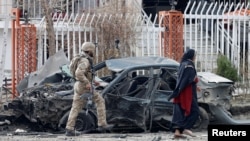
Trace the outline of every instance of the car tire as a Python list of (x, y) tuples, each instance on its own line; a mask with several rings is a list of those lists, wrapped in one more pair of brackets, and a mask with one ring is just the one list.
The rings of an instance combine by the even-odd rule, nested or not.
[(209, 122), (209, 117), (207, 112), (203, 107), (199, 107), (200, 113), (199, 112), (199, 117), (194, 126), (192, 127), (196, 130), (200, 130), (207, 129)]
[[(75, 125), (75, 130), (80, 131), (88, 131), (92, 130), (96, 128), (96, 121), (92, 114), (88, 113), (87, 115), (84, 110), (82, 111), (78, 114), (78, 115)], [(67, 122), (69, 114), (69, 112), (67, 112), (61, 119), (58, 126), (60, 130), (65, 130), (65, 129)]]

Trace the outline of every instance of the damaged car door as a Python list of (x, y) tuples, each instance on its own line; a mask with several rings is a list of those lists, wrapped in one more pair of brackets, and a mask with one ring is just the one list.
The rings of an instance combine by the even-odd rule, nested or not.
[(109, 86), (103, 93), (104, 97), (106, 101), (107, 117), (108, 122), (112, 123), (117, 125), (117, 128), (122, 127), (122, 128), (126, 127), (131, 128), (138, 127), (144, 130), (148, 129), (147, 128), (147, 122), (149, 118), (149, 109), (151, 102), (152, 91), (155, 86), (155, 82), (156, 78), (155, 75), (159, 75), (153, 67), (136, 67), (132, 68), (122, 71), (118, 76)]
[(176, 68), (164, 67), (165, 68), (161, 68), (160, 73), (157, 80), (158, 80), (158, 83), (156, 83), (156, 88), (153, 93), (152, 96), (151, 100), (152, 102), (150, 110), (152, 114), (151, 117), (150, 129), (151, 128), (155, 127), (157, 128), (161, 127), (161, 128), (169, 130), (170, 129), (173, 111), (173, 103), (170, 101), (168, 101), (168, 98), (174, 89), (176, 84), (177, 73), (177, 69)]

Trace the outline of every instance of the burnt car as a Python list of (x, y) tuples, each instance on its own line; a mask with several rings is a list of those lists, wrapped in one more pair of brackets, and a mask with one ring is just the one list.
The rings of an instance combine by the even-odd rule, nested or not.
[[(94, 71), (96, 75), (95, 79), (100, 82), (100, 86), (95, 86), (95, 91), (98, 91), (105, 99), (107, 118), (108, 123), (115, 124), (114, 130), (127, 130), (138, 129), (142, 131), (152, 131), (155, 129), (169, 130), (171, 123), (173, 103), (167, 100), (175, 87), (179, 63), (169, 58), (157, 57), (129, 57), (127, 58), (109, 59), (94, 66)], [(10, 109), (14, 110), (15, 114), (19, 116), (23, 115), (33, 123), (57, 130), (64, 130), (72, 103), (73, 93), (73, 88), (74, 80), (69, 72), (67, 57), (61, 52), (48, 60), (44, 67), (28, 76), (19, 84), (18, 89), (20, 95), (5, 106), (6, 110)], [(197, 73), (201, 80), (198, 85), (202, 88), (199, 99), (200, 111), (199, 119), (193, 128), (198, 129), (206, 129), (209, 123), (220, 123), (220, 122), (232, 124), (237, 123), (232, 120), (224, 106), (220, 106), (218, 100), (229, 101), (224, 100), (224, 96), (229, 97), (232, 95), (231, 87), (232, 89), (233, 82), (228, 79), (225, 86), (222, 82), (213, 85), (205, 78), (209, 74)], [(82, 97), (88, 100), (87, 104), (82, 110), (77, 118), (76, 130), (83, 131), (88, 131), (96, 129), (97, 125), (97, 121), (95, 105), (91, 99), (91, 95), (86, 94)], [(227, 91), (224, 90), (219, 93), (214, 90), (217, 88), (219, 89), (222, 84)], [(214, 74), (213, 74), (214, 78), (222, 78)], [(48, 67), (50, 71), (48, 74)]]

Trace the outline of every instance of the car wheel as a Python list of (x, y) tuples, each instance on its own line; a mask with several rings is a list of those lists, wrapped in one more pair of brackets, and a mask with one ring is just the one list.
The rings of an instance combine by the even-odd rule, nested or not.
[[(95, 119), (92, 114), (86, 114), (86, 112), (85, 111), (81, 111), (78, 115), (77, 119), (76, 120), (75, 126), (75, 130), (80, 131), (84, 131), (91, 130), (96, 128), (96, 124)], [(67, 122), (69, 114), (69, 112), (65, 114), (61, 119), (58, 126), (60, 130), (65, 130), (65, 129)]]
[(196, 130), (208, 129), (207, 128), (207, 127), (209, 123), (209, 118), (208, 114), (204, 108), (203, 107), (199, 107), (200, 112), (199, 117), (194, 126), (192, 127)]

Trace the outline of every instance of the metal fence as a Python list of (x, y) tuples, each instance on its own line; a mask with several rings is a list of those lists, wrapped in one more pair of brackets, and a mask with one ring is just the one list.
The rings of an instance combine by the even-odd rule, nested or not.
[(248, 68), (249, 64), (249, 49), (248, 51), (249, 45), (249, 26), (250, 12), (248, 3), (214, 3), (190, 1), (185, 11), (184, 16), (184, 22), (185, 20), (184, 29), (184, 44), (185, 48), (193, 48), (197, 50), (198, 56), (196, 62), (199, 71), (215, 71), (217, 67), (216, 60), (219, 54), (225, 55), (237, 69), (238, 73), (242, 78), (243, 82), (244, 81), (249, 79), (249, 72)]
[[(98, 44), (99, 51), (104, 49), (113, 47), (105, 47), (107, 46), (104, 42), (103, 38), (109, 34), (113, 34), (108, 32), (104, 33), (100, 30), (100, 26), (105, 26), (105, 21), (114, 22), (120, 21), (122, 22), (126, 21), (125, 25), (121, 26), (121, 28), (129, 28), (132, 33), (128, 33), (131, 35), (120, 35), (122, 37), (117, 37), (120, 41), (119, 46), (120, 52), (122, 57), (129, 56), (151, 56), (160, 55), (160, 49), (158, 41), (159, 35), (161, 28), (155, 27), (156, 19), (153, 24), (151, 24), (150, 15), (149, 17), (138, 14), (128, 14), (125, 16), (118, 14), (114, 15), (110, 14), (99, 14), (83, 13), (81, 14), (72, 15), (67, 15), (62, 16), (61, 13), (58, 17), (54, 17), (54, 26), (56, 38), (56, 51), (61, 49), (65, 50), (67, 55), (68, 59), (70, 59), (76, 54), (80, 52), (80, 48), (82, 43), (86, 41), (90, 41)], [(43, 19), (40, 24), (37, 26), (38, 30), (38, 68), (41, 67), (48, 57), (47, 54), (47, 32), (45, 29), (46, 24)], [(112, 39), (113, 43), (114, 44), (110, 43), (109, 46), (115, 47), (115, 42), (116, 36)], [(115, 23), (110, 23), (111, 25), (113, 24), (115, 29)], [(120, 34), (125, 34), (129, 32), (127, 32)], [(128, 38), (123, 38), (125, 36)], [(102, 53), (98, 54), (101, 55)]]
[[(103, 5), (106, 3), (106, 0), (45, 0), (47, 6), (52, 8), (52, 13), (53, 15), (57, 15), (60, 13), (65, 14), (78, 13), (85, 12), (89, 12), (97, 8), (98, 6)], [(31, 20), (37, 20), (42, 19), (43, 15), (43, 9), (41, 0), (12, 0), (12, 7), (21, 9), (22, 10), (21, 12), (23, 16), (24, 14), (24, 12), (27, 11)]]
[[(217, 57), (221, 54), (226, 55), (236, 68), (243, 81), (248, 80), (249, 78), (249, 63), (248, 59), (249, 54), (248, 50), (249, 46), (248, 42), (249, 38), (248, 34), (249, 24), (249, 4), (243, 3), (214, 3), (191, 1), (190, 0), (184, 13), (184, 48), (194, 48), (197, 52), (196, 64), (198, 71), (206, 71), (215, 72), (217, 68)], [(103, 13), (104, 14), (78, 13), (73, 15), (73, 14), (60, 15), (54, 17), (54, 26), (56, 34), (56, 49), (58, 50), (62, 48), (66, 50), (69, 59), (80, 50), (80, 45), (85, 41), (99, 42), (99, 48), (103, 48), (102, 39), (106, 35), (98, 30), (97, 25), (102, 23), (106, 18), (111, 21), (115, 21), (111, 19), (119, 19), (128, 22), (131, 29), (135, 31), (135, 35), (132, 37), (133, 41), (128, 41), (128, 38), (120, 41), (120, 48), (123, 49), (129, 48), (129, 53), (124, 54), (121, 56), (163, 56), (161, 44), (162, 40), (159, 40), (159, 36), (161, 32), (164, 32), (164, 28), (159, 26), (163, 17), (156, 15), (154, 21), (150, 21), (151, 15), (132, 14), (127, 14), (125, 17), (121, 15), (111, 15)], [(41, 66), (47, 60), (46, 39), (46, 33), (43, 19), (38, 27), (40, 34), (38, 34), (38, 50), (38, 66)], [(122, 49), (122, 53), (127, 52)]]
[[(133, 5), (133, 11), (126, 12), (126, 14), (122, 13), (117, 14), (117, 13), (110, 14), (110, 13), (95, 12), (63, 13), (59, 13), (53, 16), (56, 44), (56, 51), (61, 49), (65, 50), (66, 54), (69, 60), (80, 51), (81, 44), (86, 41), (90, 41), (98, 44), (98, 56), (103, 55), (103, 51), (106, 49), (110, 49), (115, 47), (115, 40), (120, 39), (119, 46), (120, 57), (131, 56), (145, 56), (160, 55), (160, 49), (158, 41), (159, 37), (159, 32), (161, 28), (156, 27), (157, 17), (152, 23), (151, 19), (151, 15), (147, 15), (142, 9), (140, 5), (135, 1), (131, 1)], [(37, 24), (38, 32), (38, 67), (39, 69), (48, 58), (47, 39), (46, 23), (45, 18), (41, 18), (43, 19)], [(105, 34), (103, 31), (104, 28), (111, 28), (106, 26), (108, 21), (108, 24), (115, 26), (112, 28), (119, 28), (116, 32), (123, 32), (119, 34), (105, 31)], [(104, 38), (105, 38), (107, 34), (114, 34), (113, 37), (115, 38), (110, 38), (111, 42), (113, 41), (113, 43), (105, 44)], [(98, 62), (106, 58), (104, 57), (99, 57), (97, 61)], [(132, 31), (129, 34), (128, 30)], [(104, 27), (101, 30), (100, 27)]]
[(32, 20), (40, 20), (44, 16), (43, 11), (42, 1), (46, 1), (45, 5), (46, 5), (52, 9), (52, 15), (58, 15), (61, 13), (64, 15), (68, 15), (80, 13), (88, 13), (92, 12), (101, 7), (101, 8), (106, 6), (113, 2), (113, 3), (117, 3), (113, 6), (114, 10), (116, 8), (121, 8), (125, 5), (130, 5), (131, 7), (136, 6), (140, 3), (141, 3), (142, 0), (12, 0), (12, 1), (8, 3), (12, 3), (12, 7), (21, 9), (22, 13), (21, 15), (25, 15), (25, 11), (28, 12), (29, 18)]
[[(216, 59), (219, 54), (223, 54), (227, 56), (238, 70), (238, 74), (242, 76), (243, 80), (249, 80), (249, 50), (248, 52), (249, 44), (248, 45), (249, 38), (248, 34), (249, 24), (249, 3), (234, 3), (220, 2), (210, 3), (191, 0), (188, 4), (186, 9), (183, 14), (184, 18), (184, 34), (183, 38), (184, 42), (184, 48), (194, 48), (197, 52), (197, 57), (196, 64), (198, 71), (209, 71), (214, 72), (217, 67)], [(125, 16), (121, 14), (93, 13), (89, 11), (81, 12), (78, 9), (71, 13), (61, 12), (53, 15), (54, 26), (56, 37), (56, 49), (57, 51), (61, 49), (65, 50), (69, 59), (80, 51), (81, 44), (85, 41), (90, 41), (98, 43), (98, 48), (106, 49), (103, 38), (107, 36), (107, 34), (102, 32), (99, 27), (106, 19), (113, 22), (117, 19), (120, 21), (126, 22), (130, 30), (134, 30), (134, 34), (127, 38), (121, 38), (119, 46), (122, 56), (162, 56), (162, 49), (161, 45), (163, 41), (158, 39), (161, 32), (164, 32), (165, 28), (160, 26), (163, 17), (156, 15), (154, 20), (151, 22), (151, 15), (146, 15), (139, 4), (135, 2), (134, 6), (139, 9), (137, 13), (126, 13)], [(38, 17), (42, 19), (37, 23), (35, 23), (37, 28), (38, 58), (38, 70), (48, 58), (47, 47), (48, 43), (47, 41), (48, 37), (45, 29), (46, 25), (44, 18), (41, 18), (42, 13), (36, 12), (41, 7), (37, 7), (39, 1), (26, 0), (27, 3), (34, 6), (29, 9), (31, 17), (35, 18)], [(105, 3), (105, 1), (93, 1), (86, 0), (81, 3), (74, 3), (75, 1), (66, 0), (64, 2), (73, 4), (76, 7), (87, 7), (91, 9), (101, 5)], [(115, 36), (113, 42), (108, 45), (115, 48)], [(58, 5), (63, 4), (62, 1), (57, 1)], [(19, 6), (26, 7), (25, 4), (19, 4)], [(98, 52), (100, 56), (103, 52)], [(94, 2), (93, 5), (89, 2)], [(126, 34), (125, 32), (121, 34)]]

